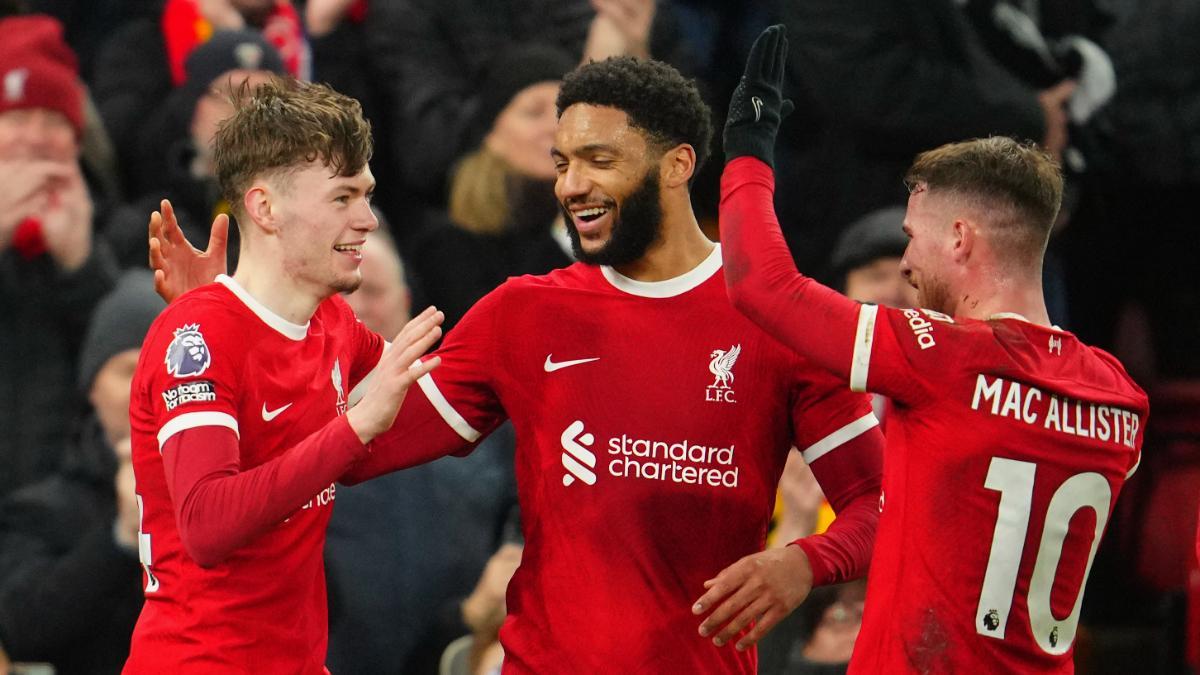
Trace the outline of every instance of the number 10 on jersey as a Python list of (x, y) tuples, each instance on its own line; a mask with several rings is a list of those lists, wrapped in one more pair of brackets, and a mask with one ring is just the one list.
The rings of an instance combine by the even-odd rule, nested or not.
[[(1032, 574), (1029, 581), (1027, 602), (1030, 628), (1039, 647), (1048, 654), (1059, 655), (1070, 649), (1076, 634), (1084, 588), (1108, 517), (1112, 494), (1108, 481), (1099, 473), (1087, 472), (1072, 476), (1060, 485), (1050, 500)], [(984, 486), (1001, 494), (991, 548), (976, 614), (976, 629), (979, 634), (1000, 640), (1005, 637), (1031, 512), (1037, 465), (1029, 462), (993, 457)], [(1070, 522), (1075, 513), (1085, 507), (1091, 507), (1096, 513), (1095, 530), (1082, 579), (1070, 614), (1062, 619), (1055, 618), (1051, 606), (1051, 596)]]

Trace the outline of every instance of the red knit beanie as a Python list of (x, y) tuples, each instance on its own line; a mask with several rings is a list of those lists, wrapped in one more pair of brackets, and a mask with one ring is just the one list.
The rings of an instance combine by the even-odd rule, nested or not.
[(42, 108), (61, 112), (70, 122), (81, 137), (84, 124), (82, 87), (78, 78), (77, 57), (63, 39), (62, 25), (56, 20), (44, 15), (11, 16), (0, 21), (0, 113), (19, 109)]

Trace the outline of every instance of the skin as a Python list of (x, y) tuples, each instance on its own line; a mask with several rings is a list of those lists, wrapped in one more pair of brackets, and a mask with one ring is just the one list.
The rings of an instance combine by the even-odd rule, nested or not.
[(114, 446), (122, 439), (130, 436), (129, 410), (130, 388), (136, 367), (140, 350), (132, 349), (116, 354), (107, 361), (96, 374), (89, 392), (89, 399), (98, 417), (109, 443)]
[(1037, 325), (1051, 326), (1042, 292), (1040, 256), (1015, 260), (1017, 253), (1006, 253), (990, 229), (987, 214), (952, 194), (930, 189), (925, 184), (918, 184), (910, 195), (903, 228), (910, 239), (901, 262), (901, 273), (918, 292), (918, 305), (950, 315), (983, 320), (1000, 313), (1017, 313)]
[(220, 75), (211, 82), (207, 92), (197, 101), (190, 127), (190, 134), (197, 156), (193, 166), (193, 173), (198, 177), (215, 177), (215, 170), (212, 164), (212, 143), (220, 123), (232, 116), (235, 110), (230, 98), (230, 93), (246, 83), (253, 88), (270, 80), (272, 74), (266, 71), (233, 70)]
[(555, 176), (555, 166), (549, 155), (554, 142), (557, 125), (555, 101), (561, 86), (559, 82), (542, 82), (527, 87), (518, 92), (496, 118), (492, 129), (483, 142), (488, 149), (502, 158), (519, 173), (528, 177), (541, 180), (552, 180)]
[[(658, 154), (653, 151), (644, 133), (629, 125), (627, 113), (612, 107), (574, 104), (562, 112), (552, 154), (556, 169), (555, 194), (579, 234), (581, 246), (586, 253), (594, 253), (602, 249), (610, 239), (625, 197), (635, 190), (648, 171), (657, 168), (660, 177), (662, 214), (661, 236), (638, 261), (616, 267), (617, 271), (628, 277), (642, 281), (659, 281), (676, 277), (693, 269), (710, 254), (714, 246), (700, 230), (691, 206), (688, 182), (695, 168), (695, 152), (691, 145), (681, 144)], [(605, 214), (589, 222), (578, 216), (579, 212), (596, 207), (608, 208)]]

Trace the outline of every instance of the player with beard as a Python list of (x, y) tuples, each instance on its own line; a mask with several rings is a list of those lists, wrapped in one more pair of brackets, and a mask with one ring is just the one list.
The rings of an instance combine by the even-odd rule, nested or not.
[[(797, 606), (813, 586), (857, 577), (865, 571), (878, 513), (881, 437), (867, 400), (790, 352), (735, 312), (725, 296), (721, 249), (704, 236), (691, 209), (690, 182), (709, 152), (710, 114), (694, 85), (664, 63), (620, 58), (584, 65), (565, 78), (558, 100), (559, 124), (552, 153), (557, 167), (556, 192), (581, 262), (543, 276), (513, 278), (481, 300), (448, 335), (438, 352), (442, 365), (407, 397), (393, 430), (376, 439), (372, 452), (342, 478), (351, 482), (469, 448), (506, 418), (512, 419), (518, 441), (515, 462), (526, 549), (507, 593), (509, 614), (500, 632), (507, 673), (585, 672), (756, 672), (756, 650), (724, 650), (699, 635), (691, 604), (714, 574), (735, 563), (754, 571), (743, 595), (746, 610), (768, 628)], [(828, 533), (762, 552), (779, 476), (791, 446), (801, 449), (839, 515)], [(206, 265), (168, 226), (153, 245), (165, 292), (190, 284), (193, 267)]]
[[(910, 194), (903, 226), (910, 240), (900, 265), (925, 309), (897, 309), (856, 303), (798, 273), (773, 213), (773, 144), (789, 103), (780, 95), (787, 47), (781, 26), (769, 28), (753, 46), (743, 78), (733, 97), (724, 137), (727, 163), (722, 180), (721, 225), (729, 256), (728, 292), (735, 306), (772, 335), (857, 389), (891, 397), (881, 515), (863, 619), (849, 670), (864, 673), (1073, 672), (1072, 652), (1087, 575), (1120, 488), (1138, 466), (1148, 400), (1116, 359), (1050, 324), (1042, 291), (1042, 258), (1062, 197), (1062, 177), (1058, 165), (1038, 147), (998, 136), (950, 144), (919, 154), (907, 173)], [(699, 603), (709, 607), (737, 585), (737, 578), (724, 578)], [(716, 635), (726, 640), (748, 625), (742, 616)], [(715, 627), (731, 613), (721, 606), (709, 617)]]
[[(408, 368), (440, 335), (440, 314), (430, 309), (405, 327), (387, 353), (382, 339), (366, 330), (338, 294), (359, 286), (362, 240), (379, 225), (368, 204), (374, 181), (367, 162), (371, 152), (369, 129), (356, 102), (323, 86), (273, 80), (250, 93), (243, 85), (233, 115), (218, 131), (215, 142), (216, 171), (241, 229), (241, 262), (234, 277), (223, 276), (179, 298), (154, 321), (145, 340), (131, 390), (132, 455), (140, 510), (139, 555), (145, 571), (145, 603), (133, 635), (126, 673), (323, 673), (327, 625), (322, 551), (334, 493), (333, 482), (368, 453), (370, 440), (390, 426), (410, 384), (437, 365), (436, 359)], [(222, 236), (228, 220), (222, 216), (214, 230)], [(374, 371), (373, 383), (358, 387), (365, 374)]]

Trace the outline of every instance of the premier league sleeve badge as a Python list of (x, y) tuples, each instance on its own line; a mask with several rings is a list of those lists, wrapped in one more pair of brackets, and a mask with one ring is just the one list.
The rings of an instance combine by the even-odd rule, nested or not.
[(179, 378), (197, 376), (205, 372), (211, 364), (211, 356), (210, 351), (199, 329), (198, 324), (191, 324), (175, 329), (173, 339), (167, 348), (165, 363), (168, 373), (173, 376)]

